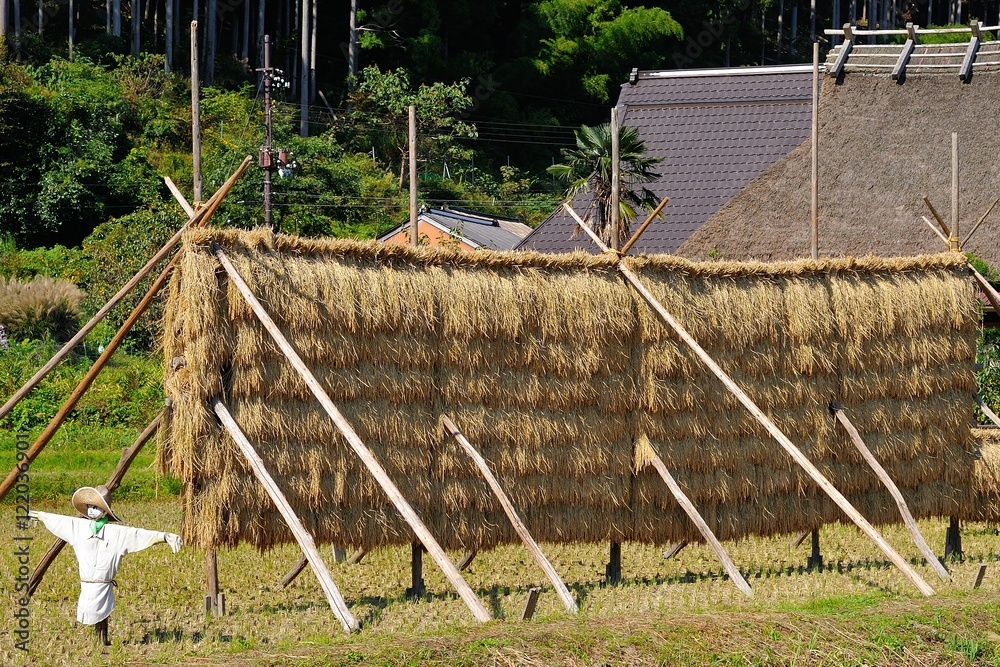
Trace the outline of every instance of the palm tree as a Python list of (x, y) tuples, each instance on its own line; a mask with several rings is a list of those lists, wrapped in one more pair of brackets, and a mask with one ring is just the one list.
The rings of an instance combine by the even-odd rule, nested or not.
[[(576, 133), (576, 149), (562, 149), (564, 162), (550, 166), (547, 171), (568, 184), (567, 197), (572, 197), (579, 193), (593, 191), (596, 215), (592, 223), (595, 233), (611, 247), (611, 202), (612, 146), (610, 123), (594, 127), (583, 125)], [(646, 156), (646, 143), (641, 141), (635, 128), (621, 125), (619, 133), (620, 193), (619, 200), (620, 238), (615, 247), (621, 247), (630, 236), (630, 224), (636, 217), (639, 208), (652, 210), (658, 203), (657, 195), (642, 185), (657, 180), (659, 174), (652, 168), (663, 159)]]

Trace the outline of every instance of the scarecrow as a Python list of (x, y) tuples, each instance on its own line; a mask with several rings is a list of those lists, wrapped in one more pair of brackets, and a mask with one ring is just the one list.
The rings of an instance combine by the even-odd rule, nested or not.
[(179, 535), (108, 523), (122, 521), (110, 508), (110, 492), (105, 485), (95, 487), (82, 487), (73, 494), (72, 503), (83, 518), (33, 511), (28, 516), (42, 522), (49, 531), (73, 547), (78, 560), (81, 588), (77, 611), (77, 621), (86, 625), (93, 625), (98, 639), (104, 646), (110, 645), (108, 634), (108, 622), (115, 605), (113, 587), (116, 583), (114, 578), (124, 555), (140, 551), (160, 542), (168, 543), (173, 553), (178, 553), (183, 543)]

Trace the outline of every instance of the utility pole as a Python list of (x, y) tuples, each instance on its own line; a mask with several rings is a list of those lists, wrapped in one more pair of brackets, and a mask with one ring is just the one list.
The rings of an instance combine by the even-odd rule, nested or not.
[(273, 172), (279, 169), (279, 175), (285, 175), (284, 168), (293, 168), (295, 164), (290, 164), (288, 150), (283, 148), (273, 149), (273, 94), (275, 82), (288, 87), (283, 78), (277, 76), (282, 72), (271, 66), (271, 36), (264, 34), (263, 39), (263, 49), (264, 67), (259, 69), (263, 78), (265, 121), (265, 142), (259, 151), (259, 165), (264, 171), (264, 201), (265, 223), (270, 226), (275, 232), (280, 231), (273, 220), (273, 207), (272, 194)]
[(301, 30), (300, 47), (299, 76), (300, 108), (300, 137), (309, 137), (309, 120), (310, 80), (309, 76), (310, 66), (309, 58), (310, 36), (310, 0), (301, 0), (301, 11), (300, 26)]
[(271, 66), (271, 43), (269, 35), (264, 35), (264, 60), (263, 77), (265, 120), (265, 146), (260, 150), (259, 164), (265, 170), (264, 181), (264, 201), (265, 223), (273, 228), (272, 193), (272, 174), (273, 170), (272, 147), (273, 134), (272, 129), (272, 88), (274, 71)]
[(616, 250), (621, 247), (620, 212), (620, 137), (618, 107), (612, 107), (610, 128), (611, 136), (611, 182), (610, 223), (610, 247)]
[(410, 242), (414, 246), (418, 245), (419, 239), (418, 231), (417, 194), (417, 166), (416, 149), (417, 145), (416, 136), (416, 110), (414, 105), (409, 105), (409, 166), (410, 182), (409, 186), (410, 202)]
[(192, 145), (194, 204), (196, 208), (200, 206), (202, 199), (201, 144), (200, 103), (200, 92), (198, 50), (198, 21), (191, 21), (191, 95), (192, 117)]

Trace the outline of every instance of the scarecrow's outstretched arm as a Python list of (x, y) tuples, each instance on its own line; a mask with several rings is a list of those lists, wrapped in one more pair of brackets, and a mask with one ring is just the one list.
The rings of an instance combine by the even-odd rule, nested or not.
[(41, 521), (50, 532), (57, 537), (66, 542), (73, 543), (75, 532), (78, 527), (77, 523), (83, 520), (68, 516), (37, 511), (29, 511), (28, 517)]
[(118, 526), (123, 553), (134, 553), (145, 549), (158, 543), (167, 543), (175, 554), (179, 550), (182, 543), (179, 536), (161, 531), (152, 531), (138, 528), (123, 526)]

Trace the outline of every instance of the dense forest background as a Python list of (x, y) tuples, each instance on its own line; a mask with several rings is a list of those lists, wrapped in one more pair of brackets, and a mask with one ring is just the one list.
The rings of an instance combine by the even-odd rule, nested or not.
[[(282, 227), (299, 233), (370, 236), (391, 226), (402, 214), (405, 107), (414, 101), (420, 110), (421, 194), (425, 201), (473, 206), (537, 223), (560, 193), (546, 170), (574, 140), (574, 128), (604, 121), (631, 69), (733, 66), (806, 61), (814, 35), (828, 48), (822, 29), (847, 22), (871, 27), (963, 23), (976, 19), (997, 23), (1000, 3), (948, 1), (684, 0), (654, 4), (612, 0), (323, 0), (0, 0), (0, 28), (5, 38), (0, 96), (0, 232), (20, 248), (79, 245), (103, 223), (139, 213), (146, 222), (170, 202), (160, 177), (190, 184), (190, 35), (192, 18), (197, 20), (204, 115), (205, 192), (212, 192), (244, 154), (255, 154), (262, 140), (260, 73), (265, 33), (272, 40), (272, 63), (285, 81), (277, 90), (277, 140), (292, 150), (297, 170), (276, 187), (276, 210)], [(259, 172), (244, 181), (223, 212), (238, 225), (262, 222)]]
[[(546, 171), (573, 144), (578, 127), (606, 122), (618, 91), (633, 69), (701, 68), (808, 62), (814, 36), (824, 52), (833, 45), (822, 30), (848, 22), (864, 27), (1000, 23), (1000, 3), (947, 0), (680, 0), (658, 3), (621, 0), (51, 0), (0, 0), (0, 319), (1, 393), (10, 394), (46, 357), (46, 350), (99, 308), (174, 233), (185, 217), (162, 181), (169, 175), (192, 200), (191, 21), (198, 20), (204, 198), (216, 190), (245, 156), (255, 156), (265, 139), (261, 74), (264, 34), (272, 41), (272, 65), (281, 70), (274, 115), (275, 146), (289, 149), (295, 165), (274, 183), (275, 222), (285, 233), (371, 238), (407, 218), (406, 107), (418, 108), (419, 197), (426, 204), (462, 206), (538, 224), (557, 204), (564, 190)], [(253, 166), (214, 216), (214, 224), (250, 227), (263, 224), (262, 170)], [(128, 337), (125, 348), (144, 356), (157, 348), (158, 305)], [(108, 341), (139, 297), (124, 302), (89, 337), (84, 357)], [(43, 391), (40, 404), (23, 408), (17, 422), (29, 426), (51, 412)], [(1000, 364), (989, 363), (980, 382), (989, 396), (1000, 395)], [(141, 395), (126, 377), (121, 395)], [(26, 283), (40, 275), (59, 279), (53, 282)], [(982, 347), (996, 351), (995, 339)]]

